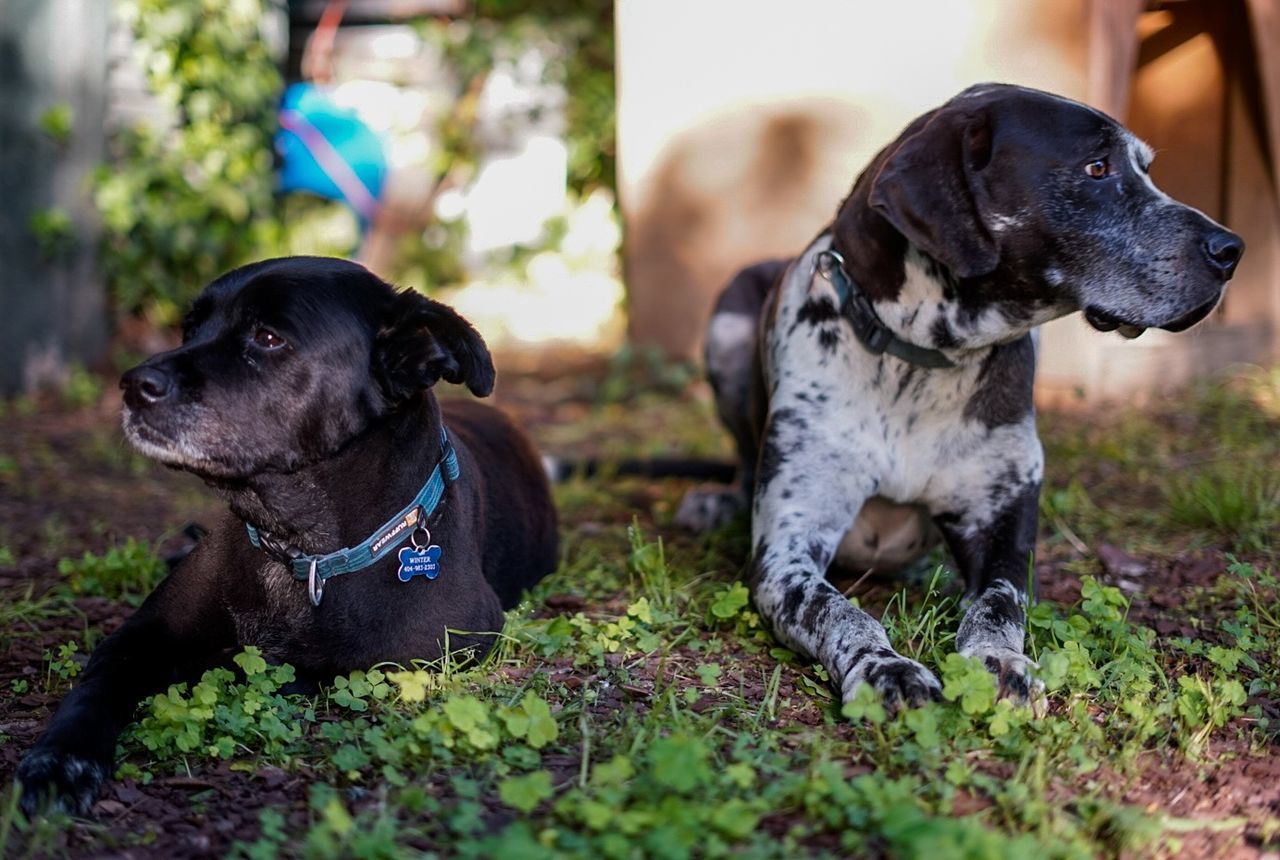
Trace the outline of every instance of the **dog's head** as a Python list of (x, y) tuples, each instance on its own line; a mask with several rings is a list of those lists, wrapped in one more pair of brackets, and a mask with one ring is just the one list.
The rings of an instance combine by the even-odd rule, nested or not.
[(1200, 212), (1174, 200), (1156, 187), (1148, 173), (1153, 150), (1111, 118), (1082, 104), (1036, 90), (993, 84), (973, 87), (912, 124), (872, 165), (867, 201), (913, 245), (949, 269), (963, 291), (967, 283), (983, 293), (983, 301), (1013, 300), (1063, 313), (1080, 309), (1095, 328), (1136, 336), (1150, 326), (1178, 332), (1199, 322), (1215, 307), (1244, 250), (1243, 240)]
[(195, 301), (184, 323), (182, 346), (155, 356), (124, 374), (123, 430), (134, 447), (161, 462), (214, 479), (243, 478), (266, 471), (290, 472), (331, 455), (368, 427), (420, 399), (438, 379), (464, 384), (480, 397), (490, 393), (496, 376), (489, 353), (479, 334), (450, 308), (412, 291), (398, 292), (358, 264), (330, 258), (296, 257), (264, 261), (237, 269), (212, 282)]

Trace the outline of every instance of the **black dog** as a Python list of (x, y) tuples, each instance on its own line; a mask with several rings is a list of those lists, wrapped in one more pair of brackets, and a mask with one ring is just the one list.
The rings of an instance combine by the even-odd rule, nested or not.
[(756, 606), (784, 643), (821, 661), (846, 702), (868, 683), (892, 706), (923, 702), (941, 691), (928, 668), (893, 651), (880, 623), (851, 603), (824, 578), (830, 564), (859, 568), (899, 566), (927, 550), (938, 532), (945, 539), (967, 584), (967, 609), (956, 634), (957, 651), (981, 659), (998, 676), (1002, 694), (1025, 701), (1034, 682), (1023, 648), (1025, 602), (1043, 466), (1032, 401), (1034, 326), (1078, 310), (1097, 329), (1136, 338), (1149, 326), (1180, 332), (1205, 318), (1215, 307), (1244, 250), (1239, 237), (1157, 189), (1148, 174), (1153, 151), (1117, 122), (1089, 107), (1050, 94), (1012, 86), (976, 86), (916, 120), (863, 171), (832, 223), (794, 260), (758, 264), (737, 276), (719, 300), (707, 338), (707, 362), (721, 417), (736, 439), (742, 463), (742, 493), (691, 494), (677, 517), (690, 526), (710, 526), (750, 504), (754, 556), (749, 580)]
[(360, 266), (333, 258), (274, 259), (237, 269), (212, 283), (195, 302), (184, 326), (183, 346), (154, 357), (123, 375), (125, 436), (141, 451), (170, 466), (195, 473), (227, 499), (231, 510), (122, 627), (95, 650), (84, 674), (17, 771), (28, 812), (47, 799), (79, 813), (87, 811), (112, 768), (116, 740), (142, 698), (218, 664), (247, 644), (255, 644), (270, 661), (293, 663), (301, 677), (319, 680), (384, 661), (436, 660), (448, 651), (477, 658), (489, 649), (521, 592), (552, 571), (557, 563), (556, 519), (542, 465), (533, 447), (509, 420), (490, 407), (468, 401), (439, 404), (430, 389), (439, 379), (465, 385), (478, 396), (490, 394), (496, 377), (488, 350), (476, 330), (449, 308), (412, 291), (398, 292)]

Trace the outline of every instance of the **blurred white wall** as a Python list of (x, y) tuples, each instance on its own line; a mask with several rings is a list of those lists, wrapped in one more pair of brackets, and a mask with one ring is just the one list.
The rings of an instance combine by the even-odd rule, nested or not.
[(633, 335), (681, 356), (696, 352), (713, 296), (737, 268), (764, 257), (796, 254), (829, 220), (860, 169), (914, 117), (973, 83), (992, 80), (1023, 83), (1083, 99), (1085, 91), (1087, 3), (1083, 0), (796, 0), (783, 4), (758, 0), (618, 0), (619, 185), (627, 236), (625, 268), (631, 299)]

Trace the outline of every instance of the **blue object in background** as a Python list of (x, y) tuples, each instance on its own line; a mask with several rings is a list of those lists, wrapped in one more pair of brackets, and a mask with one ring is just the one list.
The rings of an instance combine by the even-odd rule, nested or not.
[(286, 89), (280, 111), (280, 129), (275, 136), (275, 145), (283, 160), (280, 178), (281, 191), (303, 190), (346, 203), (355, 211), (364, 230), (373, 221), (384, 183), (387, 166), (382, 140), (350, 110), (336, 105), (313, 83), (296, 83)]

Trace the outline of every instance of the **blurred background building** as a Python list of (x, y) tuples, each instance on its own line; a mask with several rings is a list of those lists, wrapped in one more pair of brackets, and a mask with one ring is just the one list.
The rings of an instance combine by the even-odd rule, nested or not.
[(1250, 249), (1221, 310), (1189, 336), (1149, 332), (1133, 343), (1093, 332), (1075, 318), (1046, 327), (1040, 381), (1042, 400), (1106, 398), (1159, 390), (1236, 362), (1270, 363), (1280, 356), (1280, 0), (796, 0), (786, 5), (723, 0), (8, 0), (0, 9), (0, 182), (7, 204), (0, 218), (0, 390), (13, 393), (60, 382), (74, 367), (117, 362), (168, 343), (183, 306), (204, 283), (233, 265), (280, 253), (353, 255), (390, 280), (441, 295), (469, 316), (500, 350), (560, 345), (609, 353), (625, 341), (679, 359), (696, 356), (713, 296), (735, 269), (762, 257), (794, 254), (829, 221), (860, 168), (912, 118), (976, 81), (1000, 80), (1040, 87), (1093, 103), (1126, 122), (1161, 152), (1152, 172), (1164, 188), (1242, 233)]

